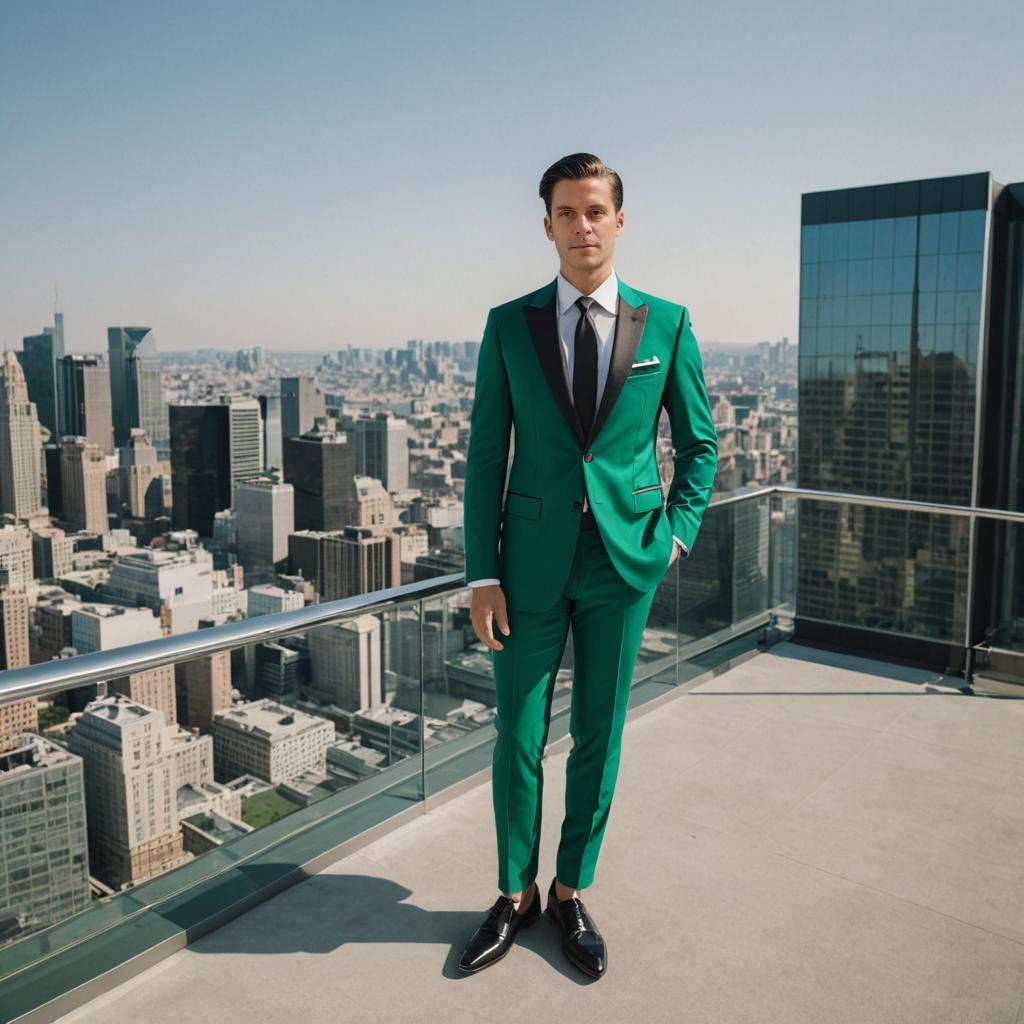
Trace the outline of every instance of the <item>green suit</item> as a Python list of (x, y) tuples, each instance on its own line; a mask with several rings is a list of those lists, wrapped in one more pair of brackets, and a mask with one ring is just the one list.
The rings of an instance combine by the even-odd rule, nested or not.
[[(536, 877), (543, 775), (539, 760), (546, 742), (554, 680), (572, 621), (575, 659), (571, 729), (575, 743), (567, 764), (566, 812), (556, 870), (561, 883), (581, 888), (591, 881), (611, 800), (632, 673), (653, 594), (668, 568), (675, 534), (692, 551), (717, 469), (717, 440), (699, 354), (686, 308), (618, 283), (617, 320), (606, 384), (588, 438), (576, 413), (560, 347), (556, 314), (557, 278), (540, 289), (490, 310), (479, 350), (463, 500), (467, 580), (499, 578), (509, 611), (510, 636), (494, 631), (505, 650), (492, 652), (498, 709), (492, 779), (499, 859), (499, 887), (509, 893)], [(668, 410), (675, 456), (674, 473), (665, 501), (656, 460), (655, 439), (662, 405)], [(580, 530), (586, 500), (599, 529)], [(513, 426), (514, 454), (506, 492), (505, 481)]]

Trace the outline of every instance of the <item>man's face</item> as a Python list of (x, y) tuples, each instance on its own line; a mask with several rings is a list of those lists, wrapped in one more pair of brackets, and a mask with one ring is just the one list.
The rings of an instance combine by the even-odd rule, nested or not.
[(624, 217), (622, 210), (615, 212), (610, 181), (605, 178), (561, 179), (554, 184), (551, 202), (551, 215), (544, 215), (544, 225), (548, 238), (554, 242), (563, 267), (590, 274), (606, 266), (610, 272), (615, 241), (623, 229)]

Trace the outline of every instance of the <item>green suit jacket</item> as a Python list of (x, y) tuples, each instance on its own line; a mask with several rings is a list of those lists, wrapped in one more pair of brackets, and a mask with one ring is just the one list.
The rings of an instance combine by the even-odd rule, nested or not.
[[(656, 587), (667, 570), (676, 535), (691, 553), (711, 492), (717, 466), (717, 437), (703, 375), (702, 362), (687, 308), (635, 290), (619, 279), (617, 319), (608, 377), (589, 437), (585, 436), (574, 405), (556, 328), (556, 279), (538, 290), (490, 309), (479, 351), (464, 489), (466, 579), (499, 578), (509, 607), (540, 612), (552, 606), (564, 588), (575, 550), (585, 492), (613, 566), (629, 585), (644, 592)], [(665, 500), (656, 459), (656, 432), (662, 406), (669, 412), (675, 471)], [(514, 454), (503, 504), (512, 426), (514, 430)]]

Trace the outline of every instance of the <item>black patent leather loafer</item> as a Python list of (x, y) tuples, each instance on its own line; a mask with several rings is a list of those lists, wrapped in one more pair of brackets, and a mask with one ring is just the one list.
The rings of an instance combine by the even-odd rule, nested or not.
[(563, 949), (567, 958), (585, 973), (594, 978), (600, 978), (605, 973), (607, 966), (607, 952), (603, 938), (579, 897), (575, 896), (565, 900), (557, 900), (554, 877), (549, 890), (546, 913), (560, 928)]
[(514, 900), (501, 894), (490, 909), (485, 920), (470, 939), (459, 961), (459, 967), (465, 972), (475, 972), (493, 964), (504, 957), (512, 946), (519, 928), (528, 926), (542, 917), (540, 887), (536, 885), (530, 905), (523, 913), (517, 913)]

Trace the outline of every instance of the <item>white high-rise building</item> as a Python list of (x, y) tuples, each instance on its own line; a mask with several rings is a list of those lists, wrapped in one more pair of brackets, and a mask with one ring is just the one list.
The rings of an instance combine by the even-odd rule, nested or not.
[[(163, 634), (159, 619), (148, 608), (128, 608), (110, 605), (88, 605), (72, 611), (72, 644), (80, 655), (160, 638)], [(119, 693), (148, 708), (162, 711), (171, 725), (177, 722), (174, 665), (166, 665), (109, 680), (108, 685), (112, 692)]]
[(35, 404), (30, 401), (23, 369), (14, 352), (7, 350), (0, 364), (0, 514), (12, 514), (20, 518), (33, 516), (39, 512), (41, 505), (41, 480), (40, 467), (41, 433)]
[(196, 630), (200, 619), (213, 617), (213, 559), (211, 553), (197, 545), (176, 550), (170, 548), (144, 549), (118, 559), (105, 585), (105, 592), (116, 599), (144, 605), (159, 615), (175, 634)]
[[(84, 760), (90, 861), (93, 873), (114, 889), (169, 870), (192, 858), (184, 851), (179, 822), (179, 793), (190, 786), (215, 794), (218, 788), (213, 779), (213, 737), (197, 736), (167, 721), (165, 715), (117, 693), (91, 701), (68, 734), (68, 748)], [(232, 796), (222, 789), (219, 797), (225, 809), (231, 806)], [(233, 803), (237, 816), (237, 793)]]
[(317, 695), (348, 711), (363, 711), (379, 707), (383, 702), (381, 666), (381, 637), (379, 620), (373, 614), (364, 614), (343, 623), (310, 630), (309, 639), (312, 673), (311, 690)]
[(257, 479), (240, 481), (236, 486), (234, 504), (237, 554), (249, 582), (271, 581), (279, 567), (283, 569), (288, 557), (288, 536), (294, 529), (294, 487), (290, 484)]
[(251, 478), (262, 470), (264, 465), (264, 445), (261, 408), (257, 399), (231, 396), (222, 400), (230, 408), (230, 473), (232, 485), (236, 485), (239, 481)]

